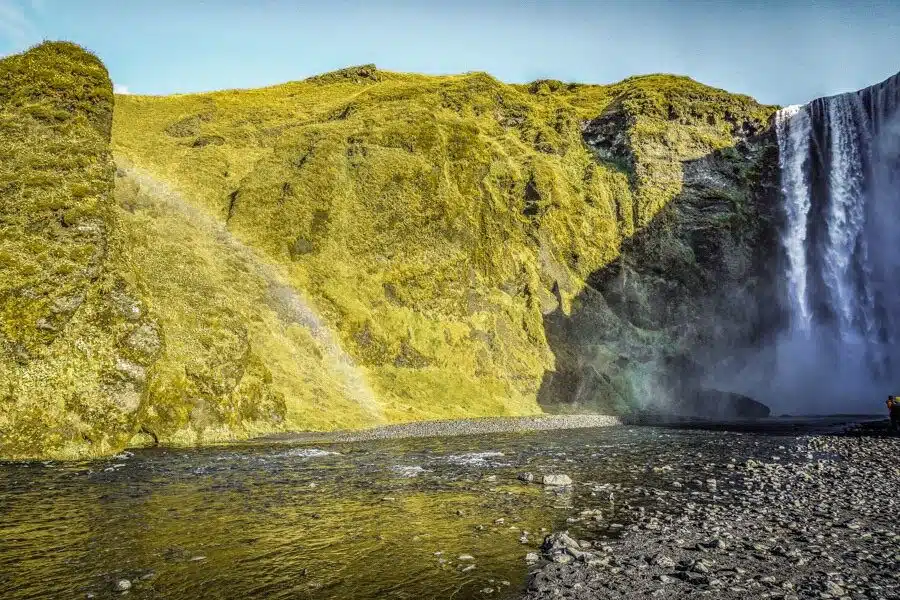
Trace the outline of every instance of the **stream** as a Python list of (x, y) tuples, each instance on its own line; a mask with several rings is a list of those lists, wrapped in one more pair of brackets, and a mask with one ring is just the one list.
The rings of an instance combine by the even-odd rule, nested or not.
[[(140, 449), (103, 460), (78, 463), (0, 463), (0, 597), (5, 599), (58, 598), (165, 598), (169, 599), (280, 598), (428, 599), (513, 598), (522, 596), (529, 570), (525, 553), (537, 551), (545, 535), (560, 528), (587, 539), (613, 538), (629, 525), (620, 507), (649, 501), (655, 489), (674, 490), (689, 499), (706, 478), (715, 477), (726, 490), (734, 463), (751, 457), (787, 461), (793, 435), (638, 427), (610, 427), (561, 431), (311, 445), (277, 443), (237, 445), (198, 449)], [(518, 480), (521, 472), (567, 474), (576, 482), (573, 487), (553, 488)], [(126, 592), (116, 587), (123, 579), (131, 584)]]

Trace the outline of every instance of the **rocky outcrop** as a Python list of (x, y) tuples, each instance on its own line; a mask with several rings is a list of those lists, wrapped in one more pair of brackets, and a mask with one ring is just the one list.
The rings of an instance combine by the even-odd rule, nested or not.
[[(702, 156), (682, 161), (680, 191), (641, 229), (623, 243), (620, 257), (586, 277), (587, 285), (574, 301), (571, 315), (556, 311), (545, 318), (546, 335), (557, 358), (556, 370), (545, 375), (539, 400), (547, 410), (604, 410), (621, 412), (650, 407), (682, 413), (737, 416), (734, 411), (760, 416), (764, 408), (750, 408), (726, 395), (719, 395), (703, 389), (704, 382), (722, 360), (739, 360), (736, 349), (763, 345), (777, 331), (782, 317), (777, 302), (764, 300), (777, 297), (778, 238), (777, 143), (769, 123), (726, 112), (732, 143)], [(640, 118), (621, 106), (584, 125), (585, 140), (599, 159), (638, 173), (640, 157), (632, 132), (641, 126)], [(666, 152), (661, 146), (649, 151), (644, 141), (644, 156)], [(641, 196), (640, 182), (631, 177), (637, 197)], [(657, 125), (663, 128), (675, 128), (671, 119)], [(668, 160), (676, 159), (679, 151), (668, 149)], [(640, 223), (640, 210), (632, 216)]]
[(132, 435), (151, 369), (166, 341), (136, 286), (116, 264), (122, 249), (112, 196), (114, 169), (109, 147), (113, 99), (112, 86), (104, 66), (96, 57), (69, 43), (45, 43), (23, 54), (0, 60), (0, 257), (0, 457), (16, 457), (105, 453), (121, 447)]

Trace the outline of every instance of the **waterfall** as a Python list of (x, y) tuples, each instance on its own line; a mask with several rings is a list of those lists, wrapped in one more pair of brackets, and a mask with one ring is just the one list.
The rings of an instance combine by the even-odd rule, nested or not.
[(786, 278), (789, 291), (791, 311), (796, 320), (791, 324), (800, 331), (808, 331), (810, 318), (806, 294), (806, 235), (807, 219), (810, 206), (809, 190), (804, 173), (804, 167), (809, 155), (811, 124), (808, 113), (798, 105), (793, 105), (779, 111), (776, 115), (776, 124), (779, 149), (779, 163), (782, 181), (781, 187), (786, 215), (786, 226), (784, 231), (783, 242), (787, 259), (787, 267)]
[(781, 396), (780, 406), (800, 412), (865, 412), (878, 407), (883, 395), (900, 392), (900, 351), (895, 347), (900, 338), (900, 203), (900, 73), (882, 83), (860, 91), (818, 99), (806, 105), (785, 107), (775, 115), (784, 221), (781, 238), (784, 259), (782, 273), (789, 324), (778, 340), (776, 373), (769, 385), (770, 395)]

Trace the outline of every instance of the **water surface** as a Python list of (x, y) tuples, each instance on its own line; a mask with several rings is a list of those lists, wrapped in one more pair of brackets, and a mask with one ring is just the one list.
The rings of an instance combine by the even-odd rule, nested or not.
[[(727, 487), (730, 465), (749, 456), (775, 456), (784, 450), (784, 439), (756, 434), (625, 427), (519, 434), (379, 441), (323, 445), (251, 445), (188, 450), (146, 449), (91, 463), (0, 463), (0, 598), (163, 598), (181, 600), (246, 598), (375, 599), (515, 598), (522, 592), (528, 572), (524, 554), (536, 550), (547, 531), (564, 528), (590, 540), (615, 535), (628, 525), (618, 510), (625, 502), (646, 502), (655, 488), (671, 490), (673, 480), (685, 482), (677, 491), (689, 499), (704, 478), (714, 476)], [(577, 483), (572, 489), (554, 490), (516, 480), (521, 471), (569, 474)], [(602, 517), (572, 522), (585, 509), (600, 509)], [(114, 583), (123, 578), (135, 583), (126, 595), (114, 590)]]

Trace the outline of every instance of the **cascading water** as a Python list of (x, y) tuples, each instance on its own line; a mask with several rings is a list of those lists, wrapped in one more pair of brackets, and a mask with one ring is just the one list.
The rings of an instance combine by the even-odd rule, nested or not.
[(900, 350), (896, 346), (900, 331), (900, 185), (900, 73), (882, 83), (857, 92), (819, 99), (806, 105), (786, 107), (776, 115), (784, 222), (782, 237), (789, 323), (776, 344), (776, 368), (765, 395), (783, 412), (866, 412), (879, 407), (885, 394), (900, 393)]
[(808, 113), (797, 104), (779, 111), (776, 116), (776, 120), (783, 194), (787, 222), (783, 238), (788, 266), (786, 277), (788, 284), (792, 314), (795, 318), (792, 327), (804, 332), (809, 328), (810, 317), (806, 294), (806, 223), (810, 205), (809, 190), (805, 177), (804, 168), (809, 152), (811, 125)]

